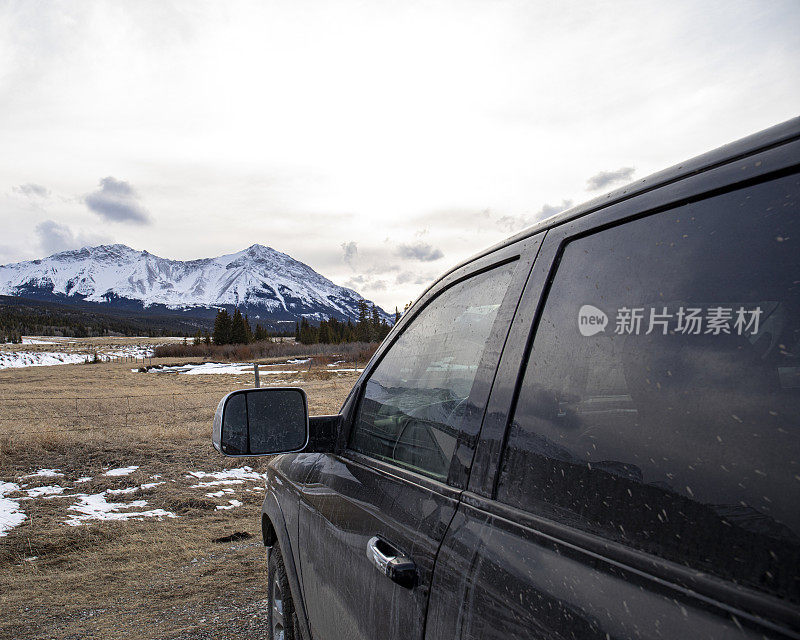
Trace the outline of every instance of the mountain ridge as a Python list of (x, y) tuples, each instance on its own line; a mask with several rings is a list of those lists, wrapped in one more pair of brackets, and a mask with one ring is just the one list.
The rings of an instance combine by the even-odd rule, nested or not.
[[(337, 285), (307, 265), (273, 248), (256, 243), (240, 251), (215, 257), (183, 261), (160, 257), (145, 250), (139, 251), (123, 244), (107, 244), (61, 252), (36, 260), (0, 265), (0, 295), (37, 299), (50, 299), (64, 303), (78, 302), (102, 305), (139, 305), (144, 309), (155, 307), (188, 312), (227, 307), (239, 308), (255, 317), (281, 321), (299, 320), (304, 317), (314, 322), (335, 317), (340, 320), (357, 319), (360, 301), (373, 304), (354, 290)], [(393, 319), (382, 309), (376, 307), (381, 317), (388, 320)]]

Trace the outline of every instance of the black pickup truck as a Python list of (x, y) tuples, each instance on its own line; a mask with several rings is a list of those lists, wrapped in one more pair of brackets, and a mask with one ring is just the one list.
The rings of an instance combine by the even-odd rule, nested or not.
[(261, 524), (268, 557), (269, 620), (272, 638), (390, 640), (800, 638), (800, 122), (800, 117), (652, 176), (545, 221), (455, 267), (425, 291), (383, 341), (337, 415), (308, 418), (306, 396), (300, 388), (236, 390), (220, 402), (213, 428), (213, 443), (223, 455), (276, 455), (270, 462)]

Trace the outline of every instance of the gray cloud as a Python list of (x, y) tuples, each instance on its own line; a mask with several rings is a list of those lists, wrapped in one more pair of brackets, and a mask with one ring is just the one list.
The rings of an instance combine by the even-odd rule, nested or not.
[(70, 228), (65, 225), (59, 224), (52, 220), (47, 220), (38, 224), (35, 229), (38, 236), (40, 246), (47, 256), (64, 251), (80, 248), (84, 246), (106, 243), (111, 242), (107, 237), (81, 233), (74, 235)]
[(421, 242), (411, 244), (402, 244), (398, 246), (396, 252), (400, 257), (427, 262), (438, 260), (444, 256), (443, 252), (439, 249), (434, 247), (429, 244)]
[(20, 185), (13, 188), (14, 191), (28, 197), (32, 197), (45, 198), (49, 197), (50, 193), (48, 189), (41, 185), (33, 183), (29, 183)]
[(519, 231), (551, 216), (566, 210), (572, 206), (572, 200), (563, 200), (560, 205), (556, 205), (544, 204), (538, 212), (529, 215), (509, 216), (503, 216), (497, 220), (497, 226), (501, 229), (511, 233)]
[(356, 259), (358, 254), (357, 244), (354, 240), (349, 242), (345, 242), (341, 244), (343, 252), (343, 259), (350, 267), (355, 268), (354, 263)]
[(105, 219), (114, 222), (128, 222), (138, 224), (149, 224), (151, 220), (149, 213), (140, 202), (138, 195), (129, 183), (109, 176), (100, 180), (100, 189), (86, 196), (85, 201), (88, 208)]
[(587, 181), (587, 190), (592, 191), (602, 189), (612, 184), (624, 181), (629, 181), (635, 171), (635, 167), (623, 167), (613, 171), (602, 171), (591, 177)]
[(359, 275), (352, 278), (343, 285), (360, 293), (367, 290), (372, 291), (381, 291), (386, 290), (388, 285), (385, 280), (374, 279)]

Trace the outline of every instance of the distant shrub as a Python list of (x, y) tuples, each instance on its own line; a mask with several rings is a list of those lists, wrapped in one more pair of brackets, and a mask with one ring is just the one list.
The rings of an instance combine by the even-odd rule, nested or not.
[(251, 361), (265, 358), (303, 356), (312, 356), (315, 364), (326, 365), (342, 359), (347, 362), (364, 362), (373, 355), (379, 343), (369, 343), (357, 342), (337, 344), (303, 344), (288, 342), (278, 342), (265, 341), (238, 345), (192, 344), (168, 344), (155, 347), (154, 358), (183, 358), (196, 357), (224, 361)]

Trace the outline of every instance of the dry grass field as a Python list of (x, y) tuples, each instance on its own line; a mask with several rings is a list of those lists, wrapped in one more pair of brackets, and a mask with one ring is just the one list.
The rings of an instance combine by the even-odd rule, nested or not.
[[(210, 447), (210, 422), (218, 401), (227, 391), (253, 385), (254, 373), (202, 375), (141, 372), (128, 362), (33, 367), (0, 370), (0, 502), (5, 501), (7, 519), (10, 500), (26, 518), (0, 538), (0, 638), (265, 638), (265, 553), (260, 541), (259, 510), (263, 494), (264, 459), (225, 459)], [(358, 375), (312, 361), (272, 366), (278, 373), (261, 375), (262, 384), (297, 384), (306, 390), (312, 415), (336, 412)], [(108, 341), (96, 347), (111, 350)], [(177, 364), (166, 359), (152, 364)]]

